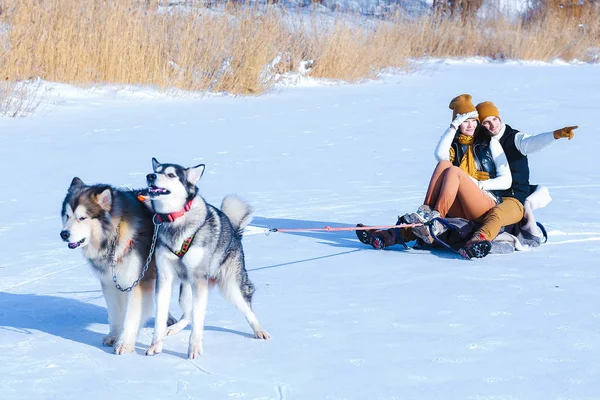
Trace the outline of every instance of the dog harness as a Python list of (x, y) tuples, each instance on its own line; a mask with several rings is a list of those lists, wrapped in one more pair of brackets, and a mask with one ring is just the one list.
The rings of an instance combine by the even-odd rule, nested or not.
[(193, 235), (184, 240), (184, 241), (180, 250), (178, 251), (174, 251), (172, 252), (180, 258), (181, 258), (186, 254), (195, 236), (195, 232)]
[[(186, 203), (182, 209), (176, 212), (171, 213), (167, 214), (155, 214), (155, 217), (159, 223), (168, 222), (172, 222), (183, 215), (190, 210), (193, 202), (193, 198)], [(196, 232), (186, 239), (184, 241), (180, 250), (174, 251), (167, 246), (174, 254), (180, 258), (182, 258), (188, 251), (195, 236)]]
[(116, 258), (116, 262), (117, 264), (120, 263), (125, 256), (131, 248), (131, 247), (133, 243), (133, 239), (129, 239), (125, 245), (122, 255)]
[(120, 263), (127, 254), (132, 247), (133, 243), (133, 238), (128, 240), (125, 244), (124, 248), (120, 256), (116, 256), (116, 250), (120, 236), (120, 232), (122, 224), (122, 221), (120, 221), (117, 226), (116, 232), (115, 236), (110, 244), (111, 250), (110, 248), (110, 253), (112, 253), (112, 258), (117, 264)]

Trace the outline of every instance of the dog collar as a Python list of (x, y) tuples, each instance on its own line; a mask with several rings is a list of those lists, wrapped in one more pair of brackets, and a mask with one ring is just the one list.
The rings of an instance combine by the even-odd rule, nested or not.
[(193, 202), (193, 198), (187, 202), (186, 203), (182, 209), (176, 212), (171, 213), (167, 214), (158, 214), (160, 213), (155, 214), (156, 218), (157, 219), (159, 223), (166, 222), (172, 222), (176, 220), (178, 218), (182, 216), (188, 211), (190, 210)]

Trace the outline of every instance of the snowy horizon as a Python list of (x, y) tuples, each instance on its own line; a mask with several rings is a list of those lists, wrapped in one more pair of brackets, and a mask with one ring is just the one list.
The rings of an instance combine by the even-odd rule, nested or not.
[[(600, 66), (587, 64), (500, 62), (473, 60), (423, 60), (411, 72), (354, 85), (297, 78), (259, 97), (193, 94), (174, 96), (139, 87), (104, 86), (86, 90), (42, 81), (38, 109), (26, 118), (0, 118), (5, 187), (0, 196), (0, 391), (2, 399), (169, 399), (424, 399), (531, 400), (598, 399), (600, 343), (600, 296), (597, 289), (600, 230), (600, 172), (592, 166), (597, 150), (595, 118), (600, 98)], [(70, 250), (60, 239), (60, 206), (74, 175), (89, 183), (106, 183), (119, 187), (143, 188), (153, 158), (186, 166), (206, 163), (206, 171), (199, 184), (201, 195), (217, 207), (226, 194), (235, 193), (251, 202), (256, 215), (243, 241), (249, 275), (255, 285), (254, 310), (272, 340), (256, 341), (243, 316), (215, 290), (209, 296), (202, 358), (186, 360), (189, 328), (166, 340), (163, 355), (143, 356), (152, 339), (153, 319), (140, 331), (135, 353), (118, 357), (100, 343), (108, 328), (106, 308), (98, 282), (78, 250)], [(295, 228), (395, 223), (397, 216), (420, 206), (435, 162), (432, 151), (451, 119), (450, 100), (459, 93), (472, 93), (474, 102), (491, 100), (499, 107), (502, 119), (519, 130), (533, 134), (578, 124), (573, 141), (562, 140), (529, 157), (532, 183), (547, 185), (554, 200), (535, 214), (549, 231), (549, 242), (538, 249), (468, 261), (448, 252), (393, 249), (378, 252), (360, 243), (353, 232), (264, 233), (267, 227)], [(179, 317), (175, 294), (171, 305)]]

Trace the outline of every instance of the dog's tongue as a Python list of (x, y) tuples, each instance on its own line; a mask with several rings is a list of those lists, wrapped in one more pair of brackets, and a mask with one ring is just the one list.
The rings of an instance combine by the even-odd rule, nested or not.
[(79, 245), (79, 243), (77, 242), (73, 242), (75, 243), (68, 243), (68, 247), (71, 249), (74, 249), (78, 247)]

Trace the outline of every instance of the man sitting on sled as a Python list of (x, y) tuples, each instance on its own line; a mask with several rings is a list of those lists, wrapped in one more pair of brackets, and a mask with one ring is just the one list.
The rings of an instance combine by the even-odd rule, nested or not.
[(510, 233), (515, 233), (522, 243), (535, 247), (539, 246), (545, 233), (539, 228), (533, 215), (533, 210), (544, 207), (552, 200), (547, 188), (543, 186), (531, 185), (529, 181), (530, 175), (527, 155), (539, 151), (562, 138), (572, 139), (574, 135), (573, 131), (578, 126), (570, 126), (550, 132), (533, 135), (526, 134), (514, 129), (502, 121), (497, 107), (490, 101), (478, 103), (476, 107), (481, 122), (491, 133), (494, 139), (499, 141), (506, 155), (512, 175), (512, 183), (511, 188), (500, 193), (503, 199), (502, 203), (491, 209), (483, 218), (483, 223), (468, 242), (460, 249), (460, 253), (466, 258), (486, 256), (489, 251), (473, 251), (480, 247), (480, 242), (492, 241), (496, 238), (503, 227), (512, 227), (505, 230)]
[[(475, 111), (470, 95), (461, 95), (452, 100), (450, 107), (453, 111), (453, 122), (436, 147), (435, 155), (439, 162), (430, 182), (424, 203), (416, 213), (407, 214), (399, 218), (397, 225), (421, 223), (418, 227), (370, 231), (358, 230), (357, 235), (361, 241), (379, 249), (419, 238), (427, 246), (435, 241), (446, 247), (458, 252), (466, 258), (483, 257), (489, 253), (492, 247), (491, 241), (496, 238), (502, 226), (519, 223), (523, 218), (523, 201), (525, 205), (526, 218), (522, 233), (518, 225), (512, 231), (525, 244), (539, 245), (541, 233), (533, 218), (532, 210), (546, 205), (550, 199), (546, 188), (529, 186), (529, 171), (526, 155), (548, 146), (554, 140), (563, 137), (572, 138), (575, 127), (567, 127), (556, 131), (533, 136), (522, 134), (506, 125), (500, 120), (497, 108), (490, 102), (480, 103)], [(514, 240), (512, 246), (519, 248), (520, 244), (515, 236), (503, 235)], [(477, 224), (472, 221), (483, 223), (473, 235)], [(483, 126), (476, 122), (478, 114)], [(507, 178), (507, 168), (512, 181)]]

